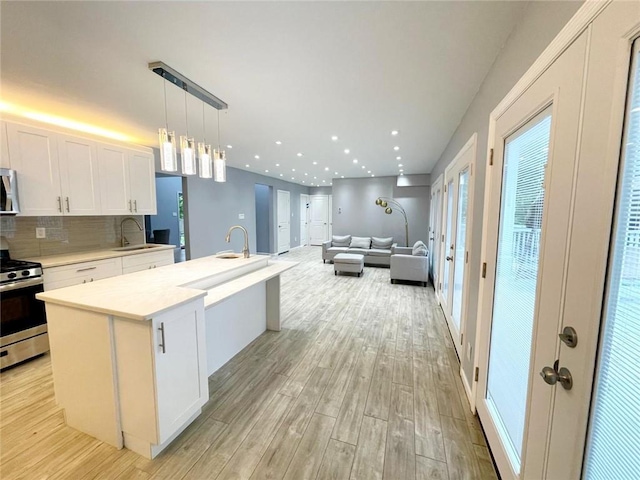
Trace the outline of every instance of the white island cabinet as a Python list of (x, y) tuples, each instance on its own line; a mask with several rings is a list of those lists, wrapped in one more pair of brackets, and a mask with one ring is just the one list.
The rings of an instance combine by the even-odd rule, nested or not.
[(126, 447), (148, 458), (154, 458), (200, 414), (202, 407), (209, 399), (207, 377), (267, 329), (280, 330), (280, 274), (297, 264), (293, 262), (271, 262), (265, 255), (248, 258), (223, 259), (210, 257), (139, 271), (134, 273), (40, 293), (37, 297), (45, 301), (50, 339), (52, 367), (56, 400), (65, 411), (66, 424), (119, 448)]

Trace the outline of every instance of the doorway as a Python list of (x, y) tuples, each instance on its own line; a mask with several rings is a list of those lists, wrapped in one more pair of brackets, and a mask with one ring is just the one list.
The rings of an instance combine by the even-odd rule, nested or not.
[(443, 182), (443, 177), (441, 174), (431, 186), (431, 203), (432, 213), (430, 216), (430, 253), (430, 273), (435, 291), (439, 292), (441, 285), (439, 285), (440, 274), (439, 276), (441, 243), (445, 239), (441, 239), (442, 198)]
[(309, 195), (305, 194), (300, 194), (300, 246), (309, 246), (309, 219), (310, 221), (309, 213), (310, 215)]
[(255, 201), (256, 223), (256, 247), (257, 253), (267, 254), (271, 252), (270, 244), (271, 228), (271, 209), (272, 187), (267, 185), (259, 184), (255, 184)]
[(290, 247), (290, 230), (291, 232), (290, 223), (290, 191), (277, 190), (277, 224), (278, 228), (277, 239), (277, 253), (279, 254), (289, 251)]
[(326, 195), (312, 195), (310, 198), (310, 245), (320, 245), (328, 239), (329, 231), (329, 197)]
[(157, 211), (156, 215), (146, 215), (145, 219), (146, 241), (152, 243), (162, 243), (176, 246), (174, 253), (174, 261), (179, 262), (187, 260), (184, 254), (186, 241), (183, 196), (183, 177), (156, 173), (155, 183), (156, 187), (156, 193)]

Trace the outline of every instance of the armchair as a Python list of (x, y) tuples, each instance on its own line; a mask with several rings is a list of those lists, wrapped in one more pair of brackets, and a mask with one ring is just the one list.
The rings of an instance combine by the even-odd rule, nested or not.
[(412, 255), (412, 247), (395, 247), (390, 258), (390, 275), (391, 283), (395, 284), (397, 280), (402, 280), (420, 282), (425, 288), (428, 283), (428, 255)]

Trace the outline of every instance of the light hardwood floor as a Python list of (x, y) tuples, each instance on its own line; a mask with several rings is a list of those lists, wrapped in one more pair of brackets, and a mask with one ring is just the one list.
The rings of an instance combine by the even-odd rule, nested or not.
[(63, 413), (55, 404), (49, 355), (0, 374), (1, 440), (0, 475), (3, 479), (152, 479), (361, 479), (365, 480), (482, 479), (497, 478), (477, 419), (471, 415), (457, 371), (459, 366), (443, 317), (430, 287), (389, 284), (389, 269), (366, 267), (363, 277), (334, 275), (332, 265), (322, 263), (318, 247), (305, 247), (280, 257), (302, 263), (282, 276), (283, 331), (265, 333), (209, 378), (210, 400), (197, 420), (160, 456), (151, 462), (126, 449), (118, 450), (64, 425)]

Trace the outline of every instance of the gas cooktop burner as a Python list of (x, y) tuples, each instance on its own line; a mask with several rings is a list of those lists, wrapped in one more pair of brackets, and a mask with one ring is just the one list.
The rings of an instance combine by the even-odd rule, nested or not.
[(33, 262), (2, 258), (0, 261), (0, 282), (11, 282), (24, 279), (36, 278), (42, 276), (42, 271), (41, 264)]

